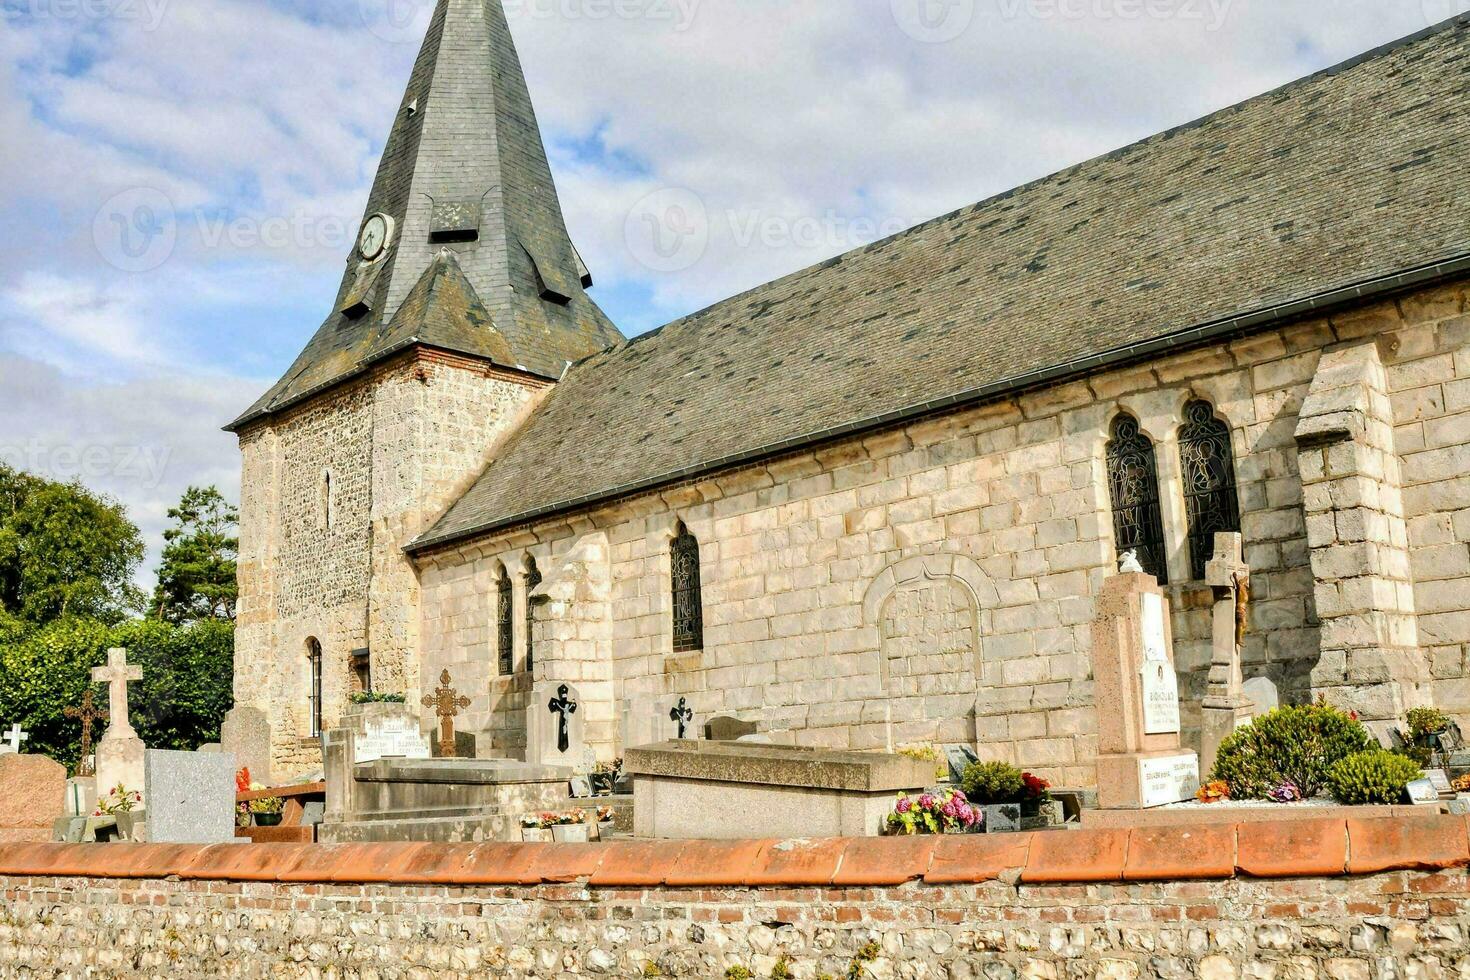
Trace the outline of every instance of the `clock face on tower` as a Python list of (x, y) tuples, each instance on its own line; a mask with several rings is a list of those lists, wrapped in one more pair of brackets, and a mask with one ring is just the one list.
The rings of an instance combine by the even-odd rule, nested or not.
[(369, 217), (363, 224), (358, 243), (359, 254), (364, 260), (371, 261), (383, 254), (392, 233), (393, 219), (387, 215), (378, 213)]

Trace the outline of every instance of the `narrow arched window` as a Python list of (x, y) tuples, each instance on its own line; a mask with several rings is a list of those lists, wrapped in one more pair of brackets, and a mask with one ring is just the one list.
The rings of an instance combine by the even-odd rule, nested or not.
[(497, 589), (497, 611), (496, 615), (497, 633), (497, 645), (499, 672), (500, 676), (508, 676), (514, 673), (513, 600), (513, 587), (510, 575), (503, 565), (499, 569)]
[(323, 677), (323, 652), (320, 642), (312, 636), (306, 641), (309, 678), (308, 683), (310, 734), (312, 738), (322, 735), (323, 719), (322, 703), (323, 699), (322, 683)]
[(1167, 584), (1168, 577), (1161, 514), (1155, 447), (1151, 439), (1141, 431), (1138, 420), (1123, 414), (1113, 423), (1112, 438), (1107, 447), (1107, 464), (1118, 554), (1136, 552), (1143, 569), (1156, 577), (1161, 584)]
[(1241, 526), (1230, 429), (1226, 423), (1217, 418), (1212, 405), (1204, 401), (1196, 401), (1186, 405), (1184, 422), (1179, 431), (1180, 457), (1188, 524), (1193, 578), (1203, 579), (1214, 549), (1214, 538), (1217, 533), (1239, 531)]
[(333, 501), (332, 497), (333, 491), (331, 471), (324, 471), (321, 492), (321, 516), (323, 529), (331, 530), (333, 522)]
[(678, 535), (672, 540), (670, 548), (672, 592), (673, 652), (700, 651), (703, 647), (702, 600), (699, 549), (698, 541), (681, 521), (678, 527)]
[(534, 612), (535, 604), (532, 600), (533, 593), (543, 580), (534, 557), (527, 555), (525, 565), (525, 596), (526, 600), (525, 611), (525, 669), (527, 673), (532, 673), (534, 665)]

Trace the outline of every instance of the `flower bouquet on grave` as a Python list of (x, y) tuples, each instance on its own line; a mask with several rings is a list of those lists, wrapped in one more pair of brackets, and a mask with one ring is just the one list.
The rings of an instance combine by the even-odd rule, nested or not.
[(1267, 790), (1266, 796), (1268, 800), (1281, 804), (1287, 804), (1301, 802), (1304, 798), (1302, 792), (1295, 783), (1288, 780)]
[[(285, 802), (283, 798), (277, 797), (266, 797), (249, 801), (247, 805), (253, 817), (255, 825), (259, 827), (275, 827), (281, 824)], [(254, 791), (264, 791), (266, 787), (255, 784), (250, 788)]]
[(1221, 779), (1204, 784), (1197, 792), (1196, 797), (1199, 803), (1212, 804), (1224, 802), (1230, 800), (1229, 784)]
[(588, 825), (586, 811), (578, 808), (556, 814), (556, 821), (552, 828), (553, 839), (557, 842), (566, 843), (587, 843), (590, 839), (590, 829)]
[(143, 798), (141, 792), (128, 790), (120, 783), (105, 796), (99, 799), (93, 813), (93, 817), (113, 817), (119, 834), (124, 839), (133, 840), (135, 829), (143, 823), (144, 817), (142, 809)]
[(551, 813), (526, 814), (521, 818), (522, 842), (550, 842), (553, 838), (551, 829), (556, 820), (556, 815)]
[(925, 793), (914, 799), (906, 794), (899, 797), (893, 813), (888, 816), (886, 825), (889, 834), (906, 836), (938, 834), (960, 834), (973, 832), (983, 823), (983, 817), (960, 792), (951, 789), (932, 793)]

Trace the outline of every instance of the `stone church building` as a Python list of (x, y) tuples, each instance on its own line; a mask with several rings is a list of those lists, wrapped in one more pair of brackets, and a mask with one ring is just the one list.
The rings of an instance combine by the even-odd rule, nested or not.
[(511, 757), (522, 753), (532, 683), (566, 682), (579, 691), (588, 740), (604, 760), (620, 754), (624, 708), (686, 698), (699, 719), (728, 715), (805, 744), (866, 748), (928, 742), (967, 743), (1071, 785), (1093, 784), (1097, 724), (1089, 651), (1095, 595), (1129, 549), (1168, 586), (1187, 730), (1196, 729), (1210, 656), (1210, 591), (1202, 579), (1215, 531), (1241, 530), (1253, 585), (1244, 669), (1292, 701), (1323, 695), (1376, 721), (1428, 704), (1470, 719), (1470, 22), (1456, 19), (1260, 97), (824, 262), (628, 341), (588, 295), (593, 280), (568, 236), (524, 78), (499, 0), (440, 0), (384, 152), (358, 243), (327, 318), (282, 379), (232, 425), (244, 455), (236, 703), (267, 711), (280, 772), (318, 767), (318, 739), (358, 690), (403, 693), (415, 705), (445, 667), (472, 704), (457, 721)]

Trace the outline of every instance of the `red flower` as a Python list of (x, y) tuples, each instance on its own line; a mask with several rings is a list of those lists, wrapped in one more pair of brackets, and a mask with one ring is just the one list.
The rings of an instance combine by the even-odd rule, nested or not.
[(250, 791), (251, 781), (250, 772), (248, 767), (242, 767), (237, 773), (236, 780), (237, 792), (241, 793)]

